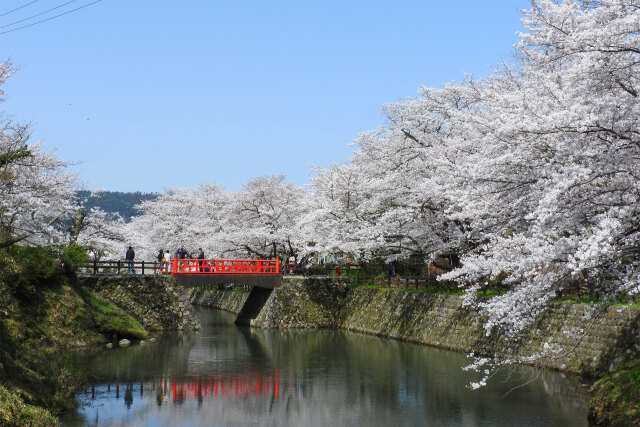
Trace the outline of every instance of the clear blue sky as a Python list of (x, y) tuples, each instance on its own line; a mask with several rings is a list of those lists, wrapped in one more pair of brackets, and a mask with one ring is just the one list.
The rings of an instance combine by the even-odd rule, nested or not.
[[(392, 0), (280, 0), (232, 1), (104, 0), (76, 12), (24, 29), (0, 35), (0, 59), (10, 57), (20, 69), (4, 86), (8, 96), (0, 108), (19, 121), (33, 123), (33, 141), (40, 140), (66, 162), (78, 163), (73, 168), (86, 189), (156, 192), (165, 187), (193, 187), (200, 183), (217, 182), (234, 191), (253, 177), (269, 174), (284, 174), (297, 185), (308, 183), (311, 163), (326, 166), (347, 161), (354, 148), (348, 145), (359, 133), (382, 125), (381, 105), (416, 95), (420, 85), (433, 87), (462, 78), (465, 72), (484, 76), (493, 64), (510, 59), (520, 26), (520, 9), (531, 7), (528, 0), (432, 0), (414, 1)], [(0, 18), (0, 33), (87, 4), (94, 0), (78, 0), (52, 12), (15, 26), (5, 26), (61, 4), (69, 0), (41, 0)], [(0, 0), (0, 15), (25, 4), (32, 0)]]

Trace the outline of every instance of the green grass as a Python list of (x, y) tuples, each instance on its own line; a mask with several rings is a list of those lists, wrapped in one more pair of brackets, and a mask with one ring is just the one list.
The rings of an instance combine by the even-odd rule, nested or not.
[[(608, 300), (606, 301), (602, 298), (589, 295), (581, 295), (577, 296), (568, 296), (554, 299), (554, 302), (563, 303), (581, 304), (588, 305), (595, 305), (610, 304), (612, 301)], [(623, 297), (613, 301), (614, 305), (615, 306), (635, 308), (640, 308), (640, 302), (634, 302), (631, 298), (627, 297)]]
[(105, 300), (98, 297), (84, 290), (78, 290), (79, 293), (87, 305), (90, 313), (96, 326), (97, 331), (106, 336), (116, 336), (119, 338), (124, 338), (143, 339), (147, 337), (147, 333), (139, 322), (124, 313)]
[[(434, 285), (416, 287), (409, 285), (409, 287), (390, 287), (374, 284), (370, 282), (362, 282), (354, 281), (352, 287), (357, 288), (387, 290), (413, 292), (433, 294), (460, 295), (466, 295), (468, 290), (458, 288), (453, 285), (447, 288), (445, 285), (434, 286)], [(605, 304), (605, 300), (589, 295), (582, 295), (578, 296), (569, 296), (553, 299), (553, 302), (563, 303), (593, 305), (598, 304)], [(488, 289), (477, 291), (476, 296), (487, 299), (507, 294), (507, 290), (496, 290), (488, 287)], [(634, 308), (640, 308), (640, 302), (635, 301), (629, 297), (623, 297), (613, 302), (614, 306)]]
[[(114, 335), (138, 339), (146, 337), (146, 333), (139, 323), (107, 302), (85, 291), (66, 285), (58, 287), (44, 287), (39, 289), (39, 298), (33, 302), (13, 300), (5, 315), (0, 315), (0, 425), (58, 425), (55, 416), (63, 410), (75, 405), (74, 393), (86, 384), (87, 373), (77, 364), (78, 350), (99, 345)], [(4, 289), (4, 283), (0, 280), (0, 291)]]
[(508, 291), (504, 290), (497, 291), (493, 289), (487, 289), (484, 291), (479, 291), (475, 294), (480, 297), (485, 298), (492, 298), (496, 296), (500, 296), (506, 294), (507, 292)]
[(0, 384), (0, 425), (45, 426), (58, 426), (59, 422), (48, 410), (26, 403), (25, 402), (25, 396), (15, 389), (10, 389)]
[(640, 358), (636, 358), (618, 367), (613, 373), (605, 376), (596, 382), (592, 388), (591, 411), (600, 424), (619, 426), (634, 425), (640, 420), (640, 407), (638, 404), (640, 401)]
[[(467, 293), (466, 289), (461, 289), (453, 285), (448, 287), (445, 285), (432, 285), (424, 286), (422, 285), (417, 288), (414, 286), (409, 285), (409, 287), (390, 287), (373, 284), (366, 282), (355, 283), (354, 287), (372, 289), (414, 292), (430, 294), (458, 295), (459, 296), (468, 294)], [(476, 295), (482, 298), (490, 298), (501, 295), (503, 295), (508, 291), (504, 290), (497, 291), (493, 289), (485, 289), (487, 290), (477, 292)]]

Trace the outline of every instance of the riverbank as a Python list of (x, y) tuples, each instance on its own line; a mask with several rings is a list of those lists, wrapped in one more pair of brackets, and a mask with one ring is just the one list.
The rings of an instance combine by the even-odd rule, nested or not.
[[(83, 350), (94, 349), (110, 342), (117, 347), (119, 340), (141, 341), (154, 329), (177, 329), (181, 326), (195, 329), (199, 324), (190, 309), (184, 290), (169, 282), (159, 289), (158, 284), (144, 280), (126, 281), (117, 278), (99, 283), (77, 279), (74, 267), (84, 260), (84, 250), (76, 247), (14, 247), (0, 251), (0, 425), (21, 426), (59, 426), (58, 415), (76, 405), (75, 393), (87, 385), (92, 374), (79, 367), (76, 360)], [(149, 295), (153, 293), (161, 295), (153, 298)], [(181, 308), (181, 296), (185, 301)], [(94, 285), (92, 290), (85, 285)], [(160, 323), (161, 328), (153, 328)]]
[[(601, 374), (624, 362), (630, 353), (640, 350), (639, 334), (640, 309), (616, 306), (606, 308), (596, 305), (561, 303), (553, 303), (548, 312), (529, 328), (524, 338), (517, 343), (515, 354), (508, 351), (514, 346), (498, 336), (484, 336), (483, 317), (472, 308), (462, 306), (462, 296), (414, 292), (398, 289), (351, 288), (345, 279), (299, 278), (283, 278), (283, 286), (276, 289), (252, 324), (264, 328), (295, 328), (302, 329), (337, 328), (418, 343), (456, 351), (494, 357), (508, 356), (537, 366), (590, 376)], [(223, 291), (207, 291), (200, 289), (191, 292), (191, 303), (222, 309), (237, 313), (246, 299), (246, 294)]]
[[(70, 284), (65, 284), (51, 288), (39, 289), (38, 294), (27, 300), (5, 295), (0, 311), (0, 425), (58, 425), (57, 415), (75, 405), (75, 392), (86, 384), (90, 374), (77, 368), (74, 358), (83, 350), (96, 347), (115, 337), (139, 340), (146, 337), (146, 332), (139, 323), (106, 301)], [(4, 293), (8, 286), (0, 281), (0, 292)]]
[[(617, 306), (605, 308), (597, 305), (554, 303), (548, 312), (529, 328), (525, 336), (515, 347), (515, 353), (509, 353), (507, 343), (498, 336), (486, 337), (483, 332), (483, 318), (471, 308), (462, 307), (462, 296), (424, 293), (393, 289), (351, 288), (344, 279), (313, 278), (284, 278), (283, 286), (275, 290), (252, 325), (265, 328), (337, 328), (418, 343), (461, 352), (495, 357), (510, 356), (528, 364), (597, 378), (605, 376), (633, 358), (640, 351), (640, 309)], [(241, 294), (230, 296), (228, 291), (207, 291), (199, 290), (192, 293), (191, 302), (234, 312), (243, 305)]]
[(627, 426), (640, 425), (640, 358), (637, 357), (619, 366), (612, 372), (607, 374), (596, 382), (592, 388), (592, 397), (590, 403), (590, 419), (600, 425)]

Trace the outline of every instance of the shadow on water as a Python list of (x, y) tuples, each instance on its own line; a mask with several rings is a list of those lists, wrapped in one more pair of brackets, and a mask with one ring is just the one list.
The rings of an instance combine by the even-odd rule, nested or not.
[(143, 425), (147, 426), (182, 425), (300, 425), (313, 426), (336, 425), (472, 425), (587, 425), (587, 398), (576, 377), (521, 366), (497, 375), (479, 392), (466, 387), (477, 375), (461, 370), (469, 361), (464, 355), (423, 346), (340, 331), (269, 331), (234, 326), (234, 315), (212, 309), (198, 309), (203, 329), (196, 333), (174, 333), (161, 335), (156, 343), (111, 350), (104, 349), (88, 357), (86, 362), (97, 378), (96, 385), (78, 396), (82, 408), (64, 420), (66, 425)]

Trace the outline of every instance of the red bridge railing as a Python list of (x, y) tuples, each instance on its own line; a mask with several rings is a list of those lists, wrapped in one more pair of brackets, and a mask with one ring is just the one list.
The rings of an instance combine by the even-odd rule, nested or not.
[(183, 259), (173, 258), (172, 263), (171, 274), (267, 274), (280, 274), (280, 265), (279, 260), (258, 260), (224, 259)]

